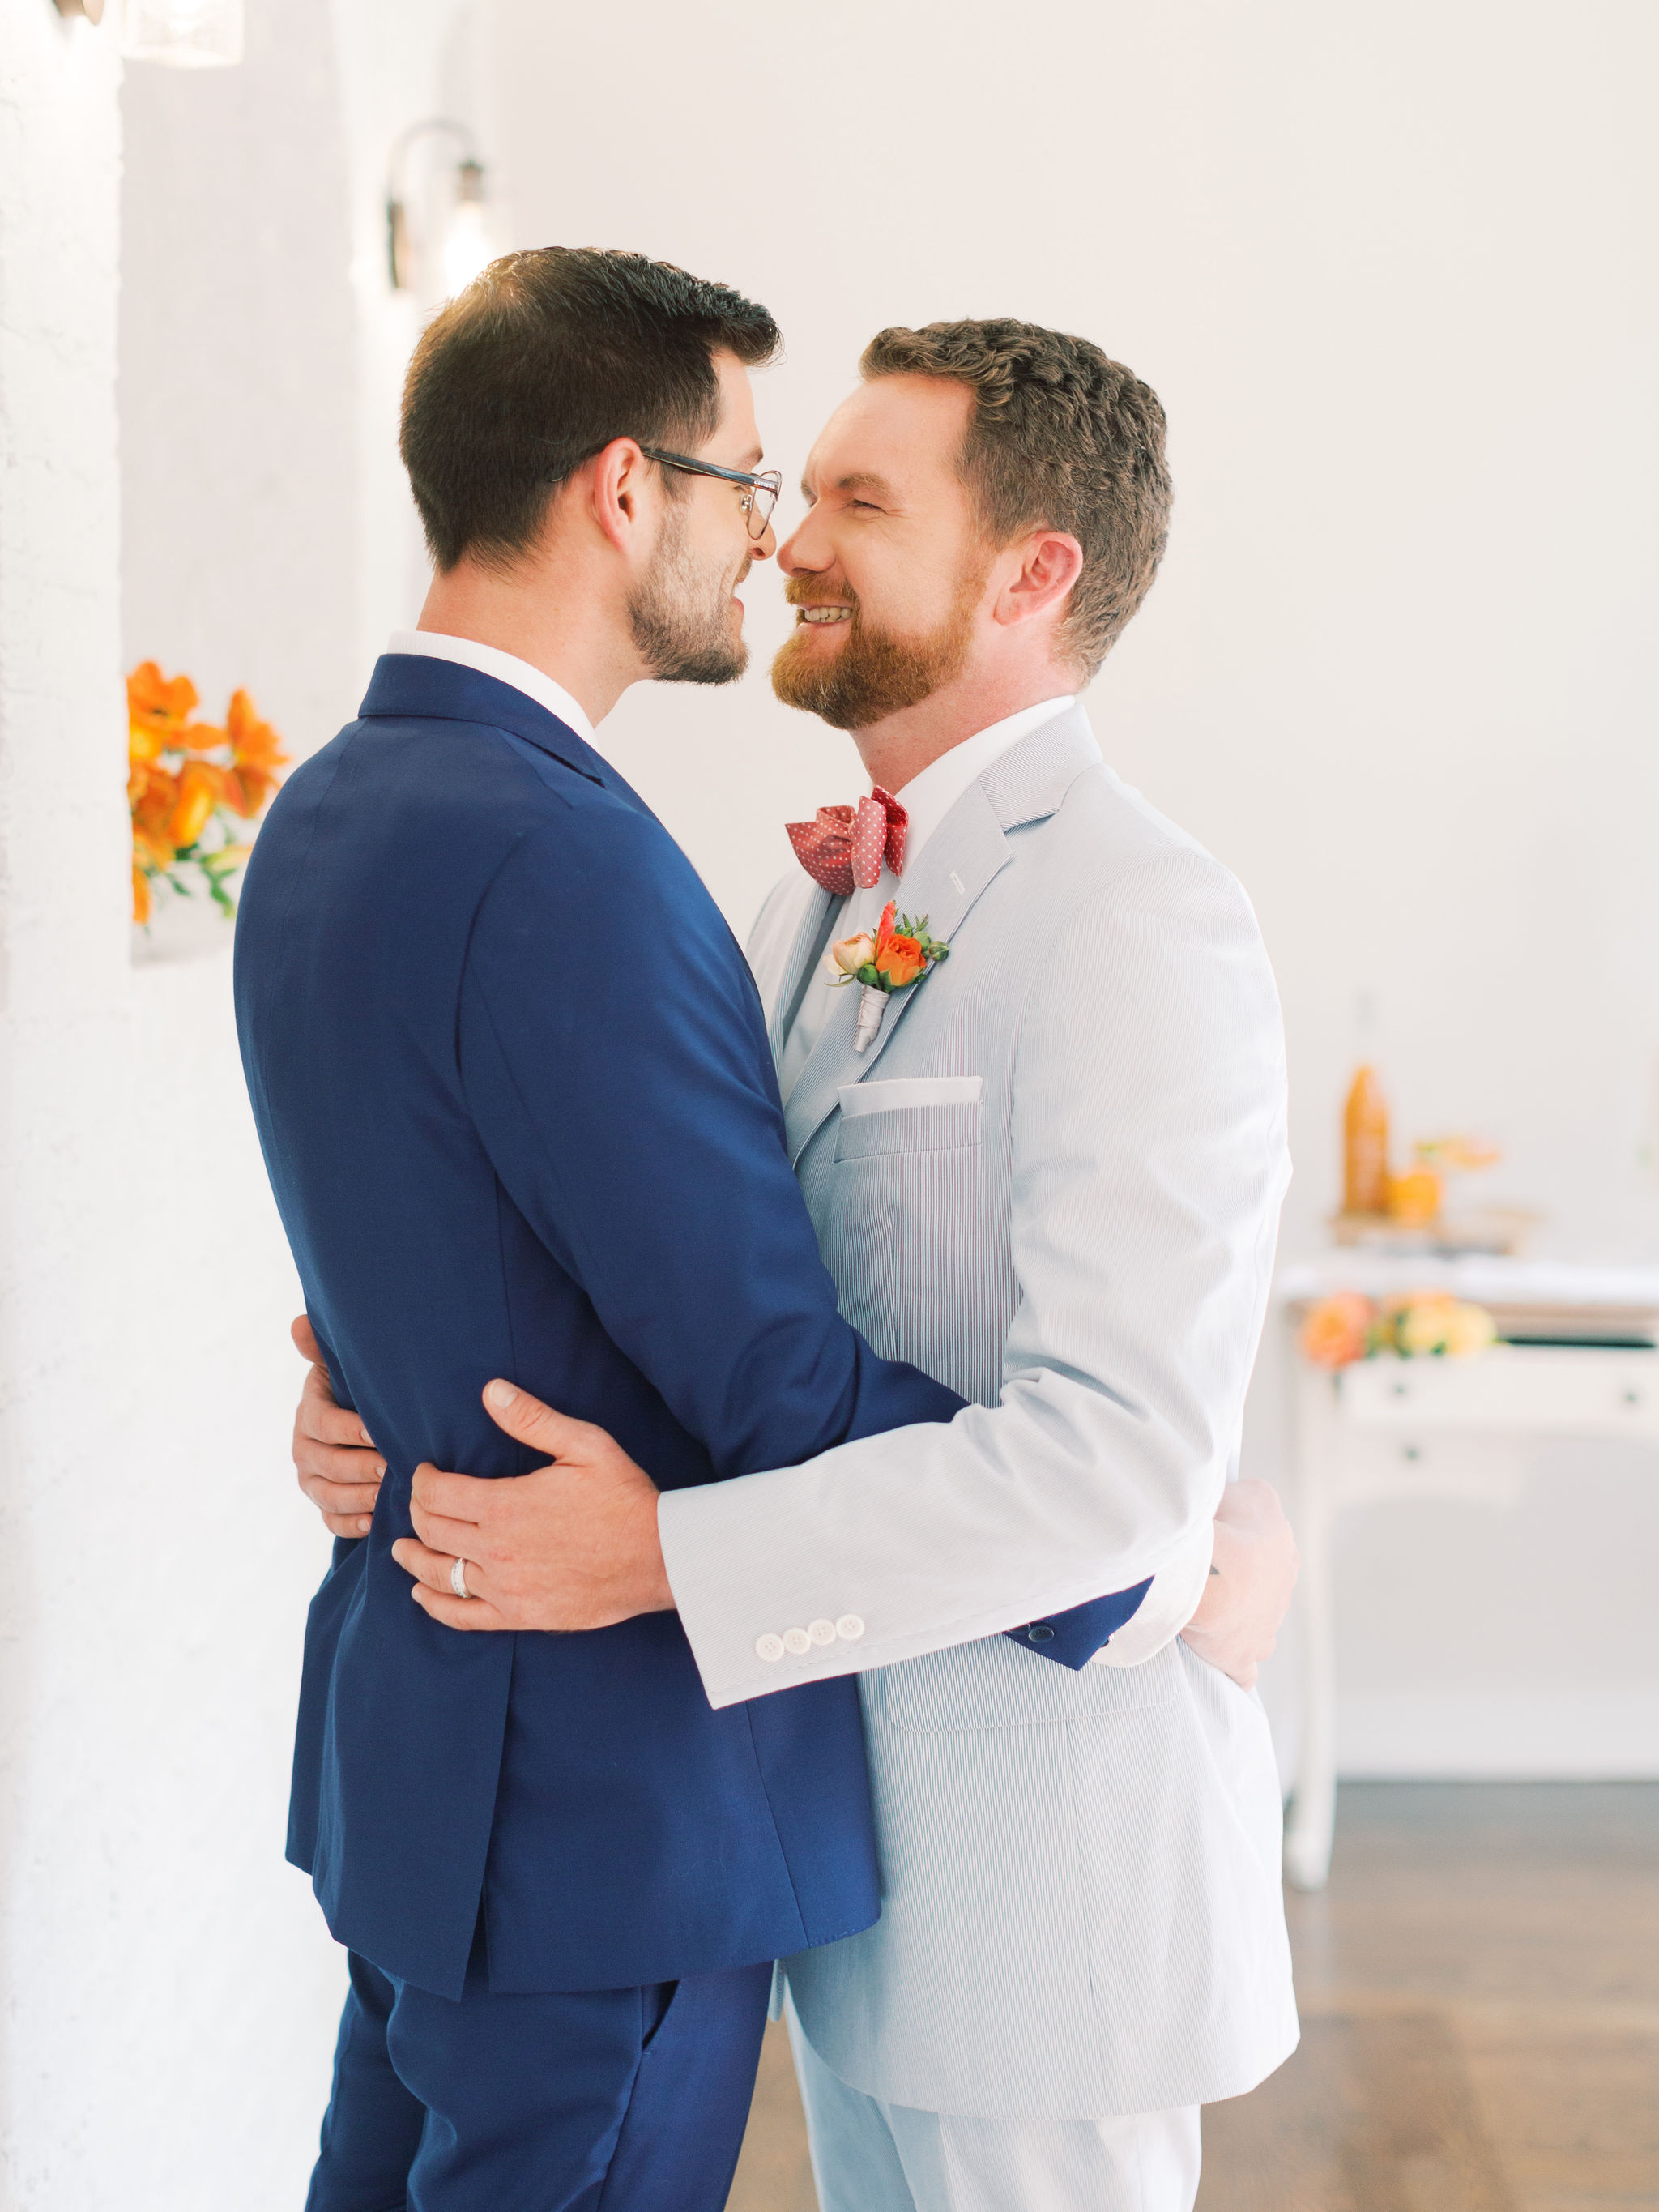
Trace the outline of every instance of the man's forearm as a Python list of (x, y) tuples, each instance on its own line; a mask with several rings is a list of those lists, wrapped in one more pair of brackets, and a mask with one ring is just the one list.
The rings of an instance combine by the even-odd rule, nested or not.
[[(809, 1677), (882, 1666), (988, 1636), (1153, 1577), (1154, 1641), (1142, 1632), (1143, 1657), (1179, 1632), (1201, 1591), (1212, 1516), (1225, 1476), (1225, 1450), (1206, 1455), (1096, 1391), (1051, 1373), (1018, 1377), (998, 1407), (968, 1407), (951, 1425), (901, 1431), (838, 1449), (809, 1464), (663, 1496), (658, 1523), (670, 1583), (711, 1702), (720, 1706)], [(1168, 1572), (1174, 1585), (1166, 1597), (1157, 1579)]]

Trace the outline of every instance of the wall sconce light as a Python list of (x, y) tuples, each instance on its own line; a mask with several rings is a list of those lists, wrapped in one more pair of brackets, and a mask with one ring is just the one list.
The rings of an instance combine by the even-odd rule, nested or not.
[(101, 21), (104, 12), (105, 0), (56, 0), (56, 6), (60, 15), (65, 18), (82, 17), (96, 25)]
[[(488, 265), (496, 252), (485, 193), (485, 173), (471, 131), (462, 122), (434, 117), (410, 126), (394, 144), (388, 168), (386, 207), (389, 275), (393, 290), (422, 289), (447, 298), (462, 289)], [(427, 220), (412, 234), (409, 218), (408, 168), (410, 153), (419, 141), (434, 135), (450, 137), (460, 152), (447, 178), (447, 204), (428, 212)]]
[(242, 60), (244, 37), (243, 0), (125, 0), (122, 52), (126, 58), (157, 61), (174, 66), (194, 68), (234, 64)]

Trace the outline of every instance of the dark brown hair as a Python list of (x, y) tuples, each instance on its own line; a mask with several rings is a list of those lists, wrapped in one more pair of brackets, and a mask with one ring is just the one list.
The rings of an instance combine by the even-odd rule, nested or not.
[(635, 253), (548, 247), (502, 257), (438, 313), (417, 343), (404, 384), (400, 448), (432, 554), (440, 571), (451, 570), (465, 554), (507, 560), (533, 543), (553, 493), (574, 471), (618, 435), (692, 452), (717, 426), (720, 387), (711, 356), (724, 349), (750, 367), (772, 358), (781, 340), (771, 314), (732, 290)]
[(871, 342), (860, 363), (865, 378), (917, 374), (968, 385), (975, 402), (961, 458), (962, 475), (975, 497), (987, 536), (1000, 547), (1039, 526), (1067, 532), (1079, 540), (1085, 559), (1059, 636), (1091, 678), (1149, 590), (1166, 545), (1173, 489), (1164, 456), (1165, 416), (1154, 392), (1090, 341), (1023, 322), (1004, 319), (885, 329)]

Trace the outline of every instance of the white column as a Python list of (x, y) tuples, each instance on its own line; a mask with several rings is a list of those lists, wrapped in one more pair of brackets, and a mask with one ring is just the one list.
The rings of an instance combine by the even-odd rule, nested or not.
[[(229, 1016), (229, 953), (174, 968), (131, 969), (118, 434), (121, 155), (115, 4), (101, 26), (60, 19), (50, 0), (0, 0), (0, 2204), (28, 2212), (275, 2212), (301, 2202), (325, 2087), (343, 1973), (303, 1877), (283, 1863), (284, 1805), (305, 1606), (328, 1557), (321, 1530), (294, 1494), (285, 1434), (300, 1370), (284, 1340), (296, 1292), (252, 1136)], [(258, 458), (230, 451), (217, 489), (186, 513), (178, 470), (157, 471), (155, 495), (181, 507), (145, 550), (188, 595), (188, 563), (205, 542), (229, 560), (246, 525), (235, 475)], [(189, 349), (203, 331), (179, 300), (178, 345)], [(241, 646), (216, 623), (213, 638), (242, 667)], [(273, 134), (292, 119), (273, 99), (263, 121)], [(258, 250), (252, 204), (238, 242)], [(200, 424), (180, 417), (181, 452)]]
[(89, 1465), (81, 1441), (108, 1429), (84, 1387), (120, 1337), (125, 1274), (106, 1242), (121, 1180), (109, 1133), (118, 1116), (125, 1059), (129, 886), (119, 635), (119, 526), (116, 399), (120, 77), (112, 26), (61, 21), (47, 0), (0, 0), (0, 1977), (7, 1990), (0, 2068), (0, 2166), (8, 2204), (91, 2206), (92, 2192), (75, 2136), (97, 2094), (90, 2070), (106, 2051), (89, 2014), (101, 2003), (94, 1960), (118, 1923), (112, 1909), (120, 1808), (100, 1801), (98, 1766), (121, 1765), (106, 1726), (113, 1668), (94, 1563), (76, 1558), (75, 1526), (96, 1528), (119, 1470)]

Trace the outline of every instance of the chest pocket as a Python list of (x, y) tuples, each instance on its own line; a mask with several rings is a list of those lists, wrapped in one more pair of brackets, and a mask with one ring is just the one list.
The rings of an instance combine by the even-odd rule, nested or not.
[(841, 1086), (839, 1096), (841, 1112), (835, 1156), (837, 1162), (891, 1154), (959, 1151), (979, 1146), (982, 1138), (981, 1077), (951, 1077), (890, 1080)]

